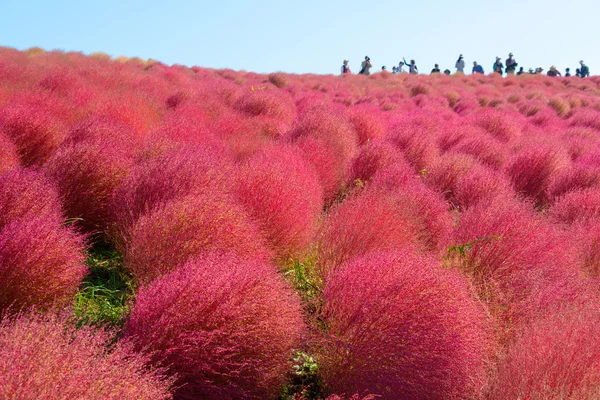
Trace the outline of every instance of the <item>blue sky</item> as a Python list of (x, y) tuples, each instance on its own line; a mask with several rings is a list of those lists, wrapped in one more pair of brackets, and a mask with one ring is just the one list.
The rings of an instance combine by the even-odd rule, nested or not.
[(295, 2), (266, 0), (244, 1), (222, 0), (217, 2), (180, 0), (168, 1), (140, 0), (68, 1), (27, 1), (5, 0), (0, 3), (0, 45), (22, 49), (37, 46), (44, 48), (89, 53), (100, 51), (116, 56), (152, 58), (165, 63), (260, 72), (282, 71), (296, 73), (338, 73), (342, 60), (348, 58), (355, 73), (365, 55), (369, 55), (375, 68), (396, 65), (403, 58), (416, 60), (421, 72), (429, 72), (435, 63), (452, 70), (458, 54), (463, 52), (468, 68), (476, 60), (489, 72), (496, 55), (505, 59), (511, 50), (520, 65), (526, 68), (541, 66), (546, 70), (554, 63), (562, 72), (568, 65), (574, 71), (580, 58), (586, 61), (593, 75), (600, 71), (600, 53), (598, 49), (600, 0), (545, 0), (482, 1), (472, 0), (378, 1), (304, 0)]

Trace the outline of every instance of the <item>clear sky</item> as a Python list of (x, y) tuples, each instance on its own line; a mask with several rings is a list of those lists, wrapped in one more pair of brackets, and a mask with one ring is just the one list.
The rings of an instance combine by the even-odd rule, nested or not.
[(154, 0), (54, 0), (1, 0), (0, 5), (0, 45), (20, 49), (38, 46), (48, 50), (80, 51), (87, 54), (100, 51), (116, 56), (152, 58), (165, 63), (260, 72), (284, 71), (294, 73), (338, 74), (343, 59), (349, 59), (354, 72), (358, 71), (360, 62), (369, 54), (375, 71), (385, 64), (389, 70), (403, 58), (416, 60), (421, 72), (429, 72), (435, 63), (452, 70), (458, 54), (463, 52), (468, 69), (477, 60), (489, 73), (496, 55), (506, 59), (509, 52), (513, 52), (519, 65), (528, 68), (540, 66), (547, 70), (554, 63), (562, 72), (567, 65), (574, 71), (580, 59), (584, 60), (594, 75), (600, 71), (600, 22), (600, 0), (506, 0), (500, 1), (478, 0), (357, 1), (351, 0), (256, 0), (252, 1)]

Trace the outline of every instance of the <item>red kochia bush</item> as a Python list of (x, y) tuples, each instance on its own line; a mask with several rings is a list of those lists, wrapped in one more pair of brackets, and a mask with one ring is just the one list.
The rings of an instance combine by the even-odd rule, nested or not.
[(506, 174), (512, 181), (516, 192), (520, 195), (525, 196), (535, 201), (539, 205), (544, 204), (548, 199), (547, 189), (553, 177), (562, 169), (568, 166), (570, 161), (560, 150), (553, 147), (545, 146), (537, 146), (528, 148), (513, 156), (511, 160), (507, 163)]
[(489, 203), (480, 203), (463, 213), (452, 239), (449, 254), (457, 256), (458, 267), (472, 276), (481, 296), (491, 307), (493, 313), (507, 324), (507, 328), (511, 329), (545, 309), (550, 309), (574, 301), (578, 298), (587, 295), (585, 282), (581, 280), (575, 252), (568, 236), (534, 214), (530, 205), (498, 198)]
[(132, 159), (125, 154), (116, 142), (96, 140), (61, 147), (47, 163), (44, 167), (44, 171), (57, 185), (63, 199), (67, 216), (81, 218), (80, 225), (90, 232), (99, 230), (105, 232), (111, 221), (109, 203), (112, 196), (133, 165)]
[(27, 169), (16, 168), (8, 171), (3, 174), (0, 173), (0, 229), (10, 222), (21, 219), (26, 220), (36, 217), (44, 218), (49, 221), (53, 221), (57, 226), (61, 224), (63, 218), (61, 205), (58, 192), (55, 186), (51, 184), (47, 178), (41, 174)]
[(331, 210), (327, 219), (323, 224), (318, 243), (319, 268), (321, 277), (325, 279), (330, 271), (336, 268), (344, 261), (356, 255), (378, 250), (396, 249), (400, 247), (411, 246), (421, 250), (436, 250), (440, 241), (444, 241), (452, 228), (452, 221), (444, 202), (421, 184), (407, 187), (402, 190), (390, 191), (379, 188), (372, 188), (346, 199), (340, 204)]
[(143, 399), (152, 400), (171, 399), (170, 388), (172, 382), (156, 371), (150, 372), (145, 368), (146, 357), (136, 354), (130, 344), (118, 343), (110, 348), (106, 348), (111, 339), (111, 333), (85, 326), (77, 329), (65, 315), (39, 315), (31, 313), (19, 315), (13, 320), (5, 318), (0, 321), (0, 358), (8, 362), (0, 362), (0, 399), (49, 399), (132, 400)]
[(384, 117), (379, 107), (364, 105), (349, 108), (349, 118), (356, 132), (358, 139), (358, 144), (363, 145), (368, 142), (374, 141), (383, 137), (385, 133)]
[(207, 254), (158, 279), (148, 286), (141, 288), (125, 329), (125, 337), (135, 340), (139, 348), (152, 351), (154, 364), (167, 368), (178, 376), (176, 397), (182, 399), (242, 399), (253, 398), (260, 399), (275, 398), (279, 393), (286, 374), (291, 367), (290, 359), (303, 331), (303, 325), (299, 301), (291, 289), (287, 287), (273, 268), (256, 260), (245, 260), (231, 254)]
[(110, 204), (112, 216), (117, 225), (117, 229), (120, 237), (124, 236), (139, 217), (150, 212), (157, 206), (170, 200), (202, 192), (206, 189), (227, 191), (229, 184), (227, 178), (231, 168), (227, 166), (224, 156), (216, 150), (209, 147), (189, 146), (176, 146), (131, 169), (131, 173), (125, 178), (120, 186), (115, 192)]
[(5, 135), (0, 132), (0, 149), (3, 149), (0, 153), (0, 174), (10, 168), (17, 167), (20, 163), (18, 155), (17, 148)]
[(554, 205), (549, 209), (548, 216), (552, 222), (566, 224), (582, 223), (584, 224), (600, 220), (600, 188), (590, 188), (573, 191), (557, 199)]
[(21, 104), (17, 104), (5, 108), (0, 115), (0, 131), (10, 138), (17, 147), (21, 161), (24, 166), (43, 165), (63, 141), (66, 135), (66, 130), (62, 123), (52, 114), (51, 110), (40, 106)]
[(467, 281), (459, 274), (441, 268), (433, 260), (403, 249), (392, 252), (378, 252), (358, 257), (346, 263), (331, 277), (324, 290), (322, 317), (327, 328), (321, 353), (318, 357), (323, 380), (327, 391), (340, 393), (369, 392), (380, 395), (385, 399), (456, 399), (475, 398), (482, 388), (485, 378), (485, 362), (487, 349), (486, 316), (480, 305), (473, 298)]
[(312, 108), (304, 112), (296, 122), (287, 138), (300, 148), (308, 161), (314, 165), (317, 171), (324, 190), (324, 197), (326, 204), (331, 202), (347, 181), (349, 165), (357, 149), (357, 137), (351, 125), (342, 113), (331, 107), (321, 107)]
[(350, 184), (360, 179), (363, 182), (368, 182), (378, 170), (391, 165), (401, 163), (406, 163), (400, 151), (393, 145), (386, 141), (373, 141), (361, 147), (351, 164), (349, 180)]
[(492, 400), (517, 399), (594, 399), (600, 398), (600, 329), (600, 317), (596, 304), (585, 307), (575, 307), (558, 309), (549, 315), (541, 318), (520, 333), (498, 365), (498, 374), (487, 398)]
[(272, 256), (258, 230), (242, 207), (227, 197), (207, 190), (205, 193), (176, 199), (157, 207), (154, 211), (139, 218), (133, 227), (125, 251), (125, 265), (135, 275), (138, 280), (145, 283), (176, 268), (203, 251), (216, 250), (232, 251), (245, 259), (269, 260)]
[(235, 190), (235, 194), (240, 202), (258, 223), (271, 247), (279, 258), (284, 259), (290, 256), (296, 256), (308, 247), (314, 236), (317, 218), (323, 207), (322, 189), (313, 166), (305, 160), (295, 147), (282, 145), (268, 148), (254, 156), (245, 164), (240, 167)]
[(8, 223), (0, 229), (0, 298), (0, 309), (5, 309), (11, 305), (17, 309), (25, 308), (33, 305), (45, 308), (55, 302), (61, 303), (68, 302), (70, 297), (76, 293), (87, 270), (84, 264), (85, 259), (83, 239), (71, 230), (58, 225), (54, 219), (40, 217), (32, 217), (28, 219), (17, 220)]

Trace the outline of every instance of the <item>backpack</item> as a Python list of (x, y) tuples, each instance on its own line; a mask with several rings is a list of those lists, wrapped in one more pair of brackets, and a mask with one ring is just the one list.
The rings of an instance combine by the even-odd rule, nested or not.
[(584, 65), (581, 69), (581, 75), (582, 77), (586, 77), (589, 76), (589, 69), (587, 65)]

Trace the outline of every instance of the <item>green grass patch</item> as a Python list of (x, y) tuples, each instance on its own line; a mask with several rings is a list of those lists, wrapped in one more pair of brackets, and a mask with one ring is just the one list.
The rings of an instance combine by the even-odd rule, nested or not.
[(90, 249), (87, 260), (91, 272), (83, 281), (80, 291), (75, 295), (75, 315), (80, 325), (122, 326), (125, 318), (129, 312), (129, 301), (133, 298), (135, 291), (132, 276), (126, 273), (122, 266), (123, 259), (121, 254), (105, 243), (95, 245)]

